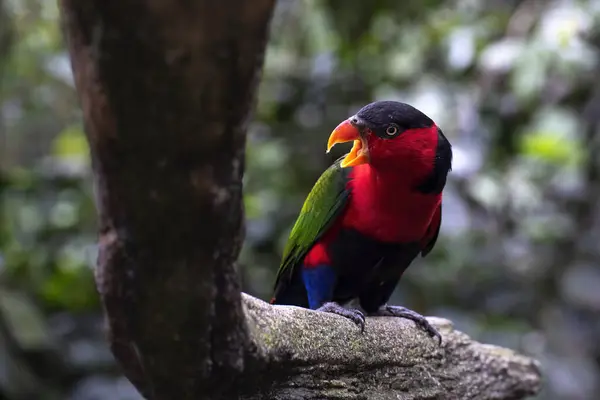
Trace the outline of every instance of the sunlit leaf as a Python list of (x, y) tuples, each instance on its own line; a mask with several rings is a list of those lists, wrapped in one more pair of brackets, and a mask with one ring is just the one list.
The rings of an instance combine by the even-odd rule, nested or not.
[(85, 157), (88, 155), (88, 145), (83, 130), (77, 126), (71, 126), (62, 131), (55, 139), (53, 143), (53, 154), (58, 157), (82, 156)]
[(548, 163), (558, 165), (572, 165), (581, 161), (582, 155), (582, 150), (578, 142), (573, 140), (567, 140), (554, 132), (536, 131), (523, 136), (521, 144), (521, 150), (524, 155), (531, 157), (536, 158)]
[(91, 270), (84, 266), (78, 268), (60, 268), (49, 278), (41, 289), (41, 294), (46, 303), (50, 306), (73, 310), (80, 310), (96, 307), (98, 300), (95, 290), (95, 286)]

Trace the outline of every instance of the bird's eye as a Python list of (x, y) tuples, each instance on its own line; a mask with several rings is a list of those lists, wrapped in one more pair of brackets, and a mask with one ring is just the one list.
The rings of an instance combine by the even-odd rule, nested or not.
[(392, 124), (386, 128), (386, 134), (389, 136), (395, 136), (398, 132), (398, 128), (396, 125)]

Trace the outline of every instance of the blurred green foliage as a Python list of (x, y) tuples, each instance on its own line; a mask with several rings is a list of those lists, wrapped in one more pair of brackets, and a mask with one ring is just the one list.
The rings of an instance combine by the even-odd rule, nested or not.
[[(459, 328), (480, 339), (518, 349), (542, 360), (546, 381), (541, 399), (595, 399), (600, 388), (600, 247), (597, 240), (600, 229), (600, 173), (598, 121), (600, 114), (599, 49), (600, 3), (593, 0), (563, 1), (508, 0), (481, 2), (472, 0), (378, 1), (340, 0), (280, 0), (273, 25), (255, 119), (249, 130), (245, 184), (247, 239), (239, 262), (244, 291), (267, 299), (288, 233), (307, 194), (321, 172), (347, 148), (325, 154), (325, 140), (334, 126), (369, 101), (386, 98), (407, 101), (435, 119), (455, 146), (454, 170), (446, 192), (442, 235), (433, 253), (407, 270), (393, 300), (425, 313), (450, 317)], [(89, 157), (69, 64), (60, 33), (56, 3), (37, 0), (0, 0), (0, 177), (0, 356), (24, 374), (19, 384), (0, 368), (0, 399), (43, 398), (98, 399), (136, 398), (117, 372), (102, 338), (98, 300), (93, 283), (96, 221)], [(50, 342), (31, 345), (19, 325), (8, 321), (21, 321)]]

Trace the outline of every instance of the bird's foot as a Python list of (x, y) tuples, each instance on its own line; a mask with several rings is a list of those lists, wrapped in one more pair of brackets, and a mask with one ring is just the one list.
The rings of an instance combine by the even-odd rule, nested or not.
[(379, 310), (374, 313), (369, 315), (378, 316), (386, 316), (399, 317), (409, 319), (415, 322), (417, 326), (418, 326), (425, 331), (432, 337), (437, 337), (440, 346), (442, 342), (441, 335), (436, 328), (435, 328), (429, 323), (425, 317), (418, 313), (405, 307), (384, 305)]
[(364, 331), (365, 323), (365, 316), (360, 310), (356, 309), (347, 309), (335, 302), (328, 302), (324, 304), (324, 305), (317, 309), (317, 311), (327, 312), (339, 315), (345, 317), (349, 319), (359, 326), (362, 332)]

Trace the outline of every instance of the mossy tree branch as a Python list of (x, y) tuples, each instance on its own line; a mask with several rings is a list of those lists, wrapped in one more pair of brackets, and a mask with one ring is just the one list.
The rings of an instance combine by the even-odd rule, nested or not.
[(540, 387), (539, 363), (505, 348), (475, 342), (463, 333), (455, 330), (450, 321), (439, 318), (429, 318), (443, 336), (442, 348), (411, 321), (394, 318), (369, 318), (363, 335), (352, 322), (340, 317), (296, 307), (272, 306), (245, 294), (243, 298), (253, 339), (269, 358), (274, 375), (266, 375), (263, 394), (269, 399), (401, 399), (520, 399), (536, 393)]

